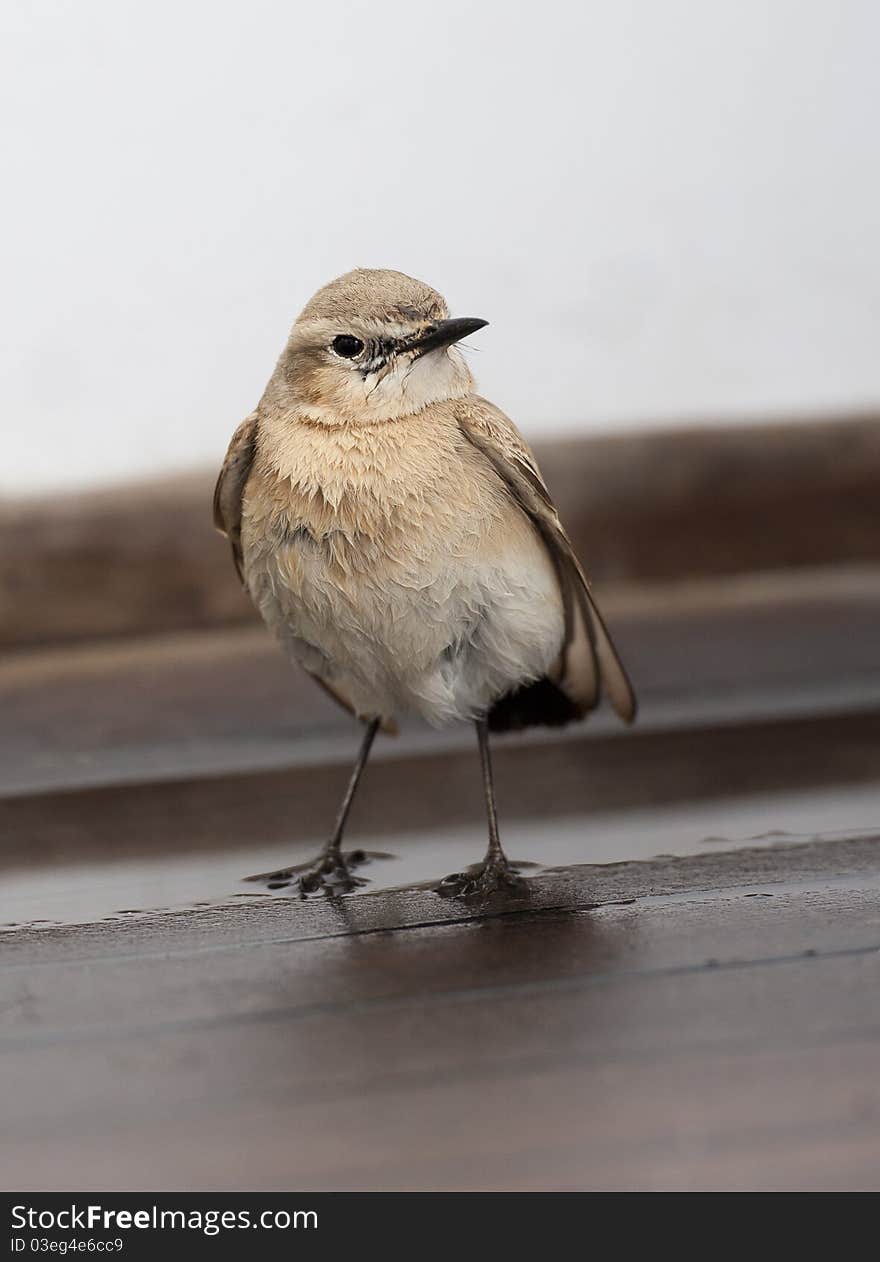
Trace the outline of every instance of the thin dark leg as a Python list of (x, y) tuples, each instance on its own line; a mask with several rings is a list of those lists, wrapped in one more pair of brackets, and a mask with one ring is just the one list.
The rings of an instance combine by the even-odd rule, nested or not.
[(486, 855), (486, 863), (501, 861), (506, 862), (499, 835), (489, 740), (488, 726), (485, 719), (478, 719), (475, 724), (477, 732), (483, 780), (488, 828), (488, 847)]
[(323, 856), (325, 862), (331, 862), (335, 868), (341, 861), (341, 843), (348, 816), (363, 772), (367, 763), (373, 742), (379, 727), (380, 719), (371, 720), (366, 726), (362, 743), (345, 793), (339, 809), (333, 832), (324, 849)]
[(489, 742), (488, 724), (484, 718), (476, 721), (488, 826), (488, 846), (483, 864), (445, 878), (437, 888), (437, 892), (448, 897), (479, 898), (503, 891), (520, 895), (527, 894), (527, 886), (507, 859), (502, 847), (499, 834)]
[(366, 882), (352, 874), (351, 868), (365, 861), (366, 857), (362, 852), (344, 855), (341, 849), (342, 838), (349, 813), (375, 737), (380, 725), (379, 718), (368, 721), (362, 743), (340, 806), (331, 836), (315, 860), (288, 868), (247, 878), (248, 880), (266, 882), (270, 889), (284, 888), (293, 884), (297, 885), (301, 894), (311, 893), (322, 887), (336, 891), (347, 892)]

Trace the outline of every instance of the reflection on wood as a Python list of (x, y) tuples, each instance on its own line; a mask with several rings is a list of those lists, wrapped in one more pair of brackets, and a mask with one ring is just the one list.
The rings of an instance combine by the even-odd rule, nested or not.
[(75, 929), (30, 930), (8, 936), (0, 976), (0, 1095), (5, 1126), (0, 1176), (6, 1188), (159, 1188), (370, 1189), (515, 1188), (877, 1188), (880, 1154), (877, 1061), (880, 1050), (880, 854), (875, 838), (692, 859), (548, 873), (531, 905), (494, 905), (479, 916), (420, 891), (357, 896), (341, 903), (283, 900)]

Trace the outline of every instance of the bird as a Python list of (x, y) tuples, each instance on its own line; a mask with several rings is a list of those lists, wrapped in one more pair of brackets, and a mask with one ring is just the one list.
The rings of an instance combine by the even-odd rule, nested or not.
[(285, 653), (364, 726), (361, 746), (329, 838), (315, 860), (263, 876), (292, 882), (301, 894), (350, 892), (365, 883), (354, 871), (364, 853), (341, 851), (346, 821), (378, 730), (397, 732), (397, 718), (414, 713), (435, 727), (465, 721), (475, 724), (487, 818), (488, 844), (483, 862), (441, 880), (437, 893), (468, 899), (525, 891), (525, 882), (500, 843), (489, 735), (539, 725), (557, 727), (583, 719), (606, 694), (618, 716), (628, 724), (636, 717), (636, 695), (531, 450), (509, 417), (480, 395), (459, 344), (488, 321), (450, 316), (446, 300), (430, 286), (394, 269), (356, 268), (319, 289), (298, 316), (258, 406), (235, 430), (216, 484), (213, 502), (214, 524), (230, 541), (236, 573)]

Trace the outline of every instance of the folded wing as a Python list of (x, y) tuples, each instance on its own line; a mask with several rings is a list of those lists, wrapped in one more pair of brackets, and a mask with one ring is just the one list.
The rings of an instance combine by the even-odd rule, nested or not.
[(243, 582), (241, 535), (242, 506), (244, 491), (254, 461), (258, 423), (258, 414), (254, 411), (236, 429), (231, 440), (215, 487), (213, 499), (213, 521), (216, 529), (228, 537), (230, 542), (235, 566), (239, 579)]
[[(569, 718), (581, 718), (598, 704), (601, 689), (606, 692), (616, 713), (627, 723), (635, 718), (637, 706), (634, 690), (591, 593), (587, 579), (557, 513), (532, 453), (512, 422), (488, 401), (472, 397), (459, 406), (457, 417), (463, 436), (483, 455), (522, 511), (528, 516), (543, 541), (557, 573), (565, 612), (565, 639), (557, 678), (531, 685), (515, 705), (516, 696), (500, 701), (497, 727), (518, 726), (532, 722), (565, 722)], [(555, 684), (570, 704), (570, 714), (550, 700), (546, 684)], [(530, 717), (531, 709), (545, 710), (544, 717)], [(512, 720), (507, 722), (505, 705), (513, 711)]]

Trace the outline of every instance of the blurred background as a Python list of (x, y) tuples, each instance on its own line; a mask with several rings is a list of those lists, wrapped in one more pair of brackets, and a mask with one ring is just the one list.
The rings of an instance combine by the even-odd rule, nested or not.
[[(4, 1053), (0, 1182), (27, 1187), (131, 1187), (866, 1186), (880, 1168), (876, 1063), (880, 786), (880, 162), (880, 6), (868, 0), (620, 0), (419, 4), (7, 0), (0, 14), (4, 202), (0, 374), (5, 439), (0, 469), (0, 1048)], [(366, 897), (304, 904), (241, 879), (312, 855), (331, 821), (359, 738), (352, 720), (286, 662), (256, 617), (209, 518), (212, 487), (234, 426), (255, 406), (297, 312), (320, 285), (355, 265), (401, 268), (440, 289), (454, 313), (491, 321), (467, 349), (482, 392), (510, 413), (531, 441), (640, 694), (639, 724), (625, 731), (603, 710), (575, 729), (498, 740), (494, 757), (503, 835), (514, 857), (532, 863), (535, 915), (494, 918), (443, 905), (431, 883), (480, 857), (486, 829), (472, 733), (405, 726), (399, 741), (379, 739), (352, 816), (348, 841), (376, 853)]]
[(11, 436), (0, 469), (0, 489), (7, 493), (78, 486), (220, 461), (230, 429), (254, 406), (297, 312), (317, 287), (353, 266), (391, 266), (425, 279), (447, 296), (454, 311), (491, 320), (472, 357), (481, 387), (533, 435), (872, 406), (880, 394), (880, 270), (875, 232), (880, 216), (880, 168), (876, 152), (878, 7), (869, 0), (723, 0), (525, 5), (454, 0), (437, 7), (352, 0), (332, 7), (266, 1), (135, 5), (107, 0), (9, 0), (0, 19), (0, 82), (6, 198), (3, 235), (2, 396)]

